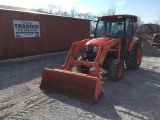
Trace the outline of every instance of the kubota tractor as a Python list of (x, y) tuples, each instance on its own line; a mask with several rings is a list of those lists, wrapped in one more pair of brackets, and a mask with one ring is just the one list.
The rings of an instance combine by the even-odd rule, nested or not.
[[(80, 41), (74, 42), (66, 57), (64, 65), (62, 65), (61, 69), (51, 69), (45, 68), (43, 71), (42, 79), (40, 87), (43, 88), (57, 91), (78, 99), (85, 102), (93, 104), (99, 99), (103, 92), (101, 81), (99, 77), (100, 69), (102, 68), (107, 71), (107, 78), (113, 81), (118, 81), (122, 78), (124, 70), (124, 62), (128, 70), (134, 70), (138, 69), (141, 63), (142, 53), (141, 44), (139, 38), (134, 36), (134, 32), (133, 23), (137, 21), (137, 17), (133, 15), (113, 15), (111, 16), (107, 16), (99, 17), (97, 23), (96, 29), (95, 31), (94, 38), (91, 38)], [(76, 66), (77, 71), (72, 71), (73, 66)]]

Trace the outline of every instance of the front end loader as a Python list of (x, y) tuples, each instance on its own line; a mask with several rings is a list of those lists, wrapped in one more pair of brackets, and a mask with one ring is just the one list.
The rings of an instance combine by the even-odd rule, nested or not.
[[(103, 92), (102, 84), (99, 76), (101, 68), (107, 71), (107, 78), (113, 81), (119, 81), (123, 77), (124, 67), (125, 62), (127, 69), (131, 70), (135, 70), (139, 68), (141, 61), (142, 55), (142, 51), (140, 42), (139, 38), (134, 36), (133, 23), (137, 21), (137, 17), (132, 15), (114, 15), (112, 16), (105, 16), (98, 18), (98, 22), (96, 28), (94, 38), (91, 38), (80, 41), (74, 42), (71, 47), (65, 60), (64, 65), (61, 66), (61, 69), (52, 69), (44, 68), (40, 88), (42, 88), (50, 90), (54, 90), (87, 103), (94, 104), (98, 101), (101, 96)], [(73, 67), (75, 67), (76, 71), (73, 70)]]

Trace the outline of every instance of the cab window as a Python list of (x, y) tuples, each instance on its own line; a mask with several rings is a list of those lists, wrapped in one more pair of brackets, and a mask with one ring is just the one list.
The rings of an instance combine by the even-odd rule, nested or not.
[(126, 21), (126, 37), (128, 38), (132, 37), (133, 33), (132, 32), (132, 22), (130, 18), (127, 18)]

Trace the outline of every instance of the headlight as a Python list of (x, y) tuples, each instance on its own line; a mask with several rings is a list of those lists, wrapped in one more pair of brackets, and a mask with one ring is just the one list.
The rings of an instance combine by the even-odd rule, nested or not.
[(94, 46), (85, 46), (85, 51), (87, 52), (91, 52), (96, 53), (98, 51), (98, 47)]
[(94, 46), (93, 49), (93, 51), (94, 53), (98, 51), (98, 47)]

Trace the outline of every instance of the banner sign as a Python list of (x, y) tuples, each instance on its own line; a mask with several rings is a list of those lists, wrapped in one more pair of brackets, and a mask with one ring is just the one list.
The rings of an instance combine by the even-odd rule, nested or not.
[(31, 21), (17, 20), (13, 20), (14, 34), (16, 39), (17, 38), (21, 38), (34, 37), (40, 37), (40, 28), (39, 21)]

